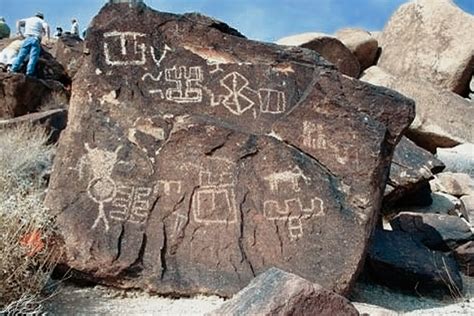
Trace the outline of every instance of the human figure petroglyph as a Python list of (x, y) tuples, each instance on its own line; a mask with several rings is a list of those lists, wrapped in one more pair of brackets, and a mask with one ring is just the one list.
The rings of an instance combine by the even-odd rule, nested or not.
[(86, 154), (79, 160), (78, 172), (80, 180), (84, 178), (84, 173), (89, 170), (89, 180), (87, 188), (88, 195), (95, 203), (99, 204), (99, 211), (98, 216), (92, 225), (92, 229), (95, 229), (99, 224), (102, 221), (107, 232), (110, 228), (104, 207), (105, 203), (109, 203), (114, 199), (117, 190), (115, 181), (112, 178), (112, 171), (118, 160), (118, 153), (122, 147), (118, 146), (114, 152), (110, 152), (99, 148), (91, 148), (89, 144), (85, 143)]

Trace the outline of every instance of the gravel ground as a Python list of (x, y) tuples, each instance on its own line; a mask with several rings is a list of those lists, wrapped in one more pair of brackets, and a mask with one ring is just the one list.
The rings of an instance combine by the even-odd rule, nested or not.
[[(66, 283), (45, 307), (49, 315), (194, 315), (202, 315), (219, 307), (225, 300), (215, 296), (208, 297), (204, 296), (177, 299), (151, 295), (136, 291), (127, 291), (108, 288), (102, 286), (88, 287), (80, 287)], [(362, 314), (376, 316), (409, 315), (413, 316), (456, 315), (474, 315), (474, 278), (464, 278), (465, 297), (460, 300), (449, 299), (442, 301), (427, 297), (415, 296), (393, 290), (378, 284), (365, 281), (357, 284), (351, 298), (355, 302), (355, 306)]]

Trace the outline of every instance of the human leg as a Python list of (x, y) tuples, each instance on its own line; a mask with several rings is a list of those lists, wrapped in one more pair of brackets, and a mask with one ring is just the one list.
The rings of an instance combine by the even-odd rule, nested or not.
[(27, 38), (23, 42), (17, 57), (13, 63), (12, 64), (11, 71), (16, 72), (18, 72), (22, 64), (26, 57), (30, 52), (31, 41), (30, 43), (29, 39), (31, 38)]
[(35, 73), (36, 66), (41, 50), (40, 42), (38, 38), (34, 37), (30, 38), (34, 39), (31, 44), (29, 60), (27, 65), (27, 69), (26, 74), (29, 76), (33, 76)]

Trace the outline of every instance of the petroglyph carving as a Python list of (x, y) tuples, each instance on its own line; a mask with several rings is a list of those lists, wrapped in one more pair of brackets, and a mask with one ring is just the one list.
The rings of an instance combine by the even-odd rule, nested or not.
[(235, 186), (232, 173), (219, 171), (213, 172), (209, 169), (205, 168), (201, 168), (199, 174), (199, 187), (196, 191), (193, 201), (193, 212), (194, 220), (199, 223), (210, 224), (233, 224), (237, 222), (237, 209), (235, 193)]
[(330, 150), (334, 155), (336, 161), (340, 164), (344, 165), (348, 163), (353, 155), (358, 171), (359, 165), (359, 153), (357, 149), (353, 149), (350, 147), (345, 148), (341, 148), (337, 145), (331, 144), (325, 133), (322, 125), (312, 123), (312, 122), (305, 121), (303, 124), (303, 145), (315, 150)]
[(284, 113), (286, 109), (286, 99), (285, 94), (281, 91), (270, 89), (259, 89), (258, 93), (259, 95), (260, 107), (260, 111), (263, 113), (277, 114)]
[(275, 200), (269, 200), (264, 202), (264, 215), (268, 220), (281, 221), (288, 221), (289, 235), (291, 239), (296, 239), (304, 236), (303, 224), (302, 220), (311, 218), (312, 217), (324, 216), (324, 202), (319, 198), (315, 197), (311, 199), (311, 208), (305, 208), (300, 198), (285, 199), (282, 207), (281, 203)]
[(106, 231), (108, 231), (110, 227), (104, 208), (105, 203), (109, 203), (114, 199), (117, 190), (116, 185), (111, 176), (113, 169), (117, 162), (118, 154), (122, 146), (119, 146), (113, 153), (99, 148), (91, 148), (89, 144), (85, 143), (86, 154), (80, 159), (78, 168), (79, 178), (80, 180), (84, 178), (84, 173), (88, 170), (90, 174), (89, 177), (90, 180), (87, 187), (87, 194), (95, 203), (99, 204), (99, 209), (98, 216), (94, 222), (92, 229), (94, 229), (98, 226), (100, 222), (103, 222)]
[(279, 189), (279, 185), (283, 183), (289, 183), (291, 186), (293, 191), (300, 191), (299, 183), (298, 182), (300, 179), (307, 180), (305, 176), (301, 170), (296, 165), (292, 171), (287, 171), (274, 173), (264, 178), (270, 185), (270, 189), (276, 193)]
[(146, 187), (137, 187), (133, 186), (119, 185), (117, 187), (116, 196), (112, 202), (112, 206), (114, 207), (110, 213), (110, 218), (120, 222), (127, 222), (140, 225), (145, 224), (151, 209), (149, 201), (152, 192), (152, 188)]
[(200, 84), (203, 80), (202, 69), (198, 66), (188, 68), (184, 66), (177, 67), (175, 65), (173, 68), (165, 70), (165, 81), (173, 84), (175, 86), (166, 90), (166, 99), (178, 103), (196, 103), (202, 101), (202, 89), (200, 88)]
[(188, 219), (187, 215), (185, 215), (177, 213), (174, 227), (172, 236), (175, 237), (177, 237), (184, 229), (188, 220)]
[[(115, 66), (126, 66), (130, 65), (143, 66), (146, 62), (146, 46), (143, 40), (144, 40), (147, 34), (135, 32), (123, 32), (114, 31), (110, 32), (104, 33), (104, 50), (105, 60), (108, 65)], [(113, 41), (119, 41), (120, 51), (111, 52), (110, 46)]]
[(157, 191), (167, 196), (171, 196), (173, 194), (181, 194), (182, 186), (182, 182), (180, 181), (160, 180), (159, 179), (157, 186)]
[(249, 88), (249, 80), (239, 73), (234, 71), (228, 74), (222, 79), (220, 80), (220, 84), (226, 89), (228, 90), (228, 94), (223, 97), (222, 104), (232, 113), (240, 116), (248, 110), (252, 108), (255, 102), (251, 100), (251, 94), (255, 94), (255, 91)]

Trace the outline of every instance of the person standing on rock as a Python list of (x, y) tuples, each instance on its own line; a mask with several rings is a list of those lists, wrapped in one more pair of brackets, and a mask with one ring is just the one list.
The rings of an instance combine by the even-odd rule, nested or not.
[[(28, 76), (34, 76), (36, 66), (41, 50), (41, 40), (43, 35), (46, 34), (49, 41), (50, 39), (50, 29), (48, 24), (44, 20), (44, 16), (40, 11), (33, 17), (24, 19), (17, 21), (17, 31), (20, 36), (25, 37), (25, 39), (20, 50), (18, 57), (12, 65), (11, 70), (13, 72), (18, 72), (25, 58), (29, 55), (29, 59), (26, 74)], [(24, 33), (20, 32), (22, 27), (24, 27)]]
[(79, 31), (79, 25), (77, 19), (72, 19), (71, 23), (71, 29), (70, 31), (71, 35), (78, 37), (80, 36)]
[(10, 36), (10, 29), (8, 25), (6, 23), (4, 17), (0, 17), (0, 39), (7, 38)]

